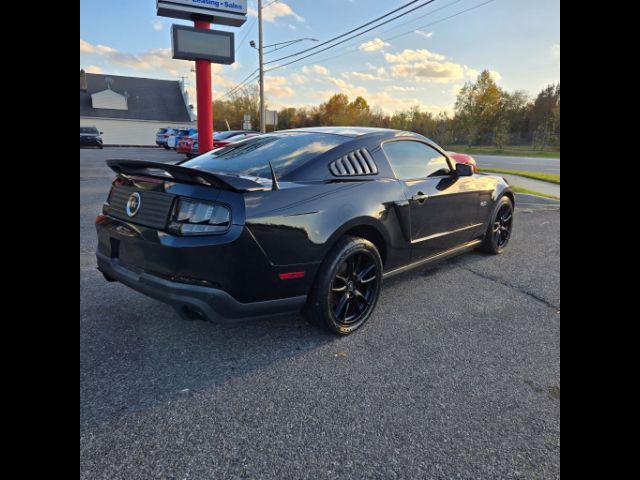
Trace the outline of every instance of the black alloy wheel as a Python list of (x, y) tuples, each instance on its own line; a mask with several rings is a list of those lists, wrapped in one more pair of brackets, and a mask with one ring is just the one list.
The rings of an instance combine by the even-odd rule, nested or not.
[(507, 204), (503, 204), (499, 209), (495, 220), (493, 224), (492, 231), (495, 238), (495, 243), (498, 248), (504, 248), (507, 244), (510, 238), (513, 220), (513, 212), (511, 206)]
[(332, 294), (331, 307), (335, 321), (343, 326), (348, 326), (358, 322), (369, 313), (373, 300), (378, 289), (379, 279), (379, 274), (375, 260), (372, 254), (367, 251), (358, 251), (343, 260), (335, 275), (331, 290)]
[(370, 241), (359, 237), (345, 236), (329, 251), (317, 275), (306, 306), (303, 311), (305, 318), (314, 325), (323, 327), (337, 334), (346, 335), (352, 333), (368, 320), (375, 308), (382, 285), (382, 263), (378, 250)]
[(485, 234), (483, 242), (479, 248), (483, 251), (494, 254), (500, 254), (506, 249), (511, 237), (513, 229), (513, 218), (514, 214), (513, 203), (508, 197), (504, 196), (498, 201), (494, 211), (495, 212)]

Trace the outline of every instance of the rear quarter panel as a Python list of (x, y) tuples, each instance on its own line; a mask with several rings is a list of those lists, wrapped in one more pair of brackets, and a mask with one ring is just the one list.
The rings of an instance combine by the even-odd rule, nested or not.
[(396, 180), (381, 179), (375, 181), (341, 182), (326, 184), (310, 184), (273, 191), (245, 194), (246, 224), (271, 262), (276, 265), (320, 263), (333, 245), (344, 233), (357, 226), (366, 225), (376, 229), (384, 239), (387, 249), (387, 263), (394, 265), (407, 260), (409, 243), (402, 226), (404, 194), (401, 186)]

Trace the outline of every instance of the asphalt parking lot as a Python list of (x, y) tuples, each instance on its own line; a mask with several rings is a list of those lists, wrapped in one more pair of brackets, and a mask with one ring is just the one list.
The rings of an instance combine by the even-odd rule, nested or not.
[(107, 193), (113, 174), (104, 164), (105, 158), (134, 158), (167, 161), (182, 159), (173, 150), (108, 148), (102, 150), (80, 149), (80, 447), (81, 479), (324, 479), (351, 478), (390, 479), (559, 479), (560, 423), (560, 234), (559, 206), (539, 206), (529, 198), (516, 210), (515, 231), (508, 252), (496, 257), (473, 252), (427, 269), (419, 269), (386, 282), (375, 315), (361, 331), (341, 339), (309, 326), (298, 316), (229, 326), (179, 319), (172, 309), (116, 283), (107, 283), (95, 268), (95, 235), (93, 222)]

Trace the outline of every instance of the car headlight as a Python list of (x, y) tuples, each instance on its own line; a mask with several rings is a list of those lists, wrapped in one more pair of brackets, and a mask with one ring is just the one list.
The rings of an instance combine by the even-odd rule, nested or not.
[(190, 199), (180, 198), (175, 208), (172, 220), (169, 225), (169, 229), (174, 232), (183, 235), (196, 235), (219, 234), (226, 232), (229, 228), (231, 224), (231, 211), (226, 206), (216, 203)]

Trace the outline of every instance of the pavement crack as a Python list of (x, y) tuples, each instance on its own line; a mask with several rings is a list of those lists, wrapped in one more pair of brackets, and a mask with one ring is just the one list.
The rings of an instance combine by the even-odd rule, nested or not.
[(492, 281), (501, 285), (512, 289), (518, 292), (528, 296), (549, 307), (555, 309), (558, 313), (561, 307), (555, 305), (542, 297), (519, 286), (508, 283), (498, 277), (486, 274), (486, 273), (477, 271), (471, 268), (464, 264), (455, 261), (455, 265), (462, 269), (470, 272), (481, 278)]

